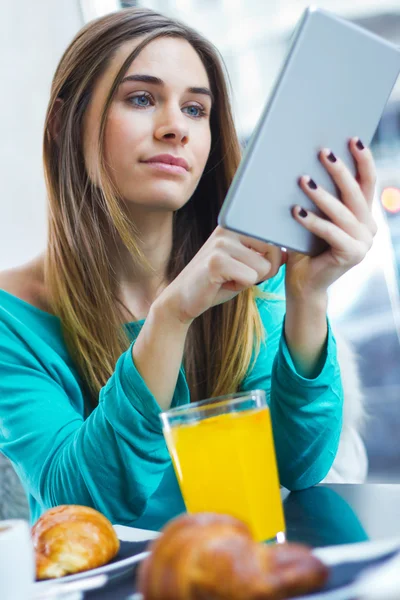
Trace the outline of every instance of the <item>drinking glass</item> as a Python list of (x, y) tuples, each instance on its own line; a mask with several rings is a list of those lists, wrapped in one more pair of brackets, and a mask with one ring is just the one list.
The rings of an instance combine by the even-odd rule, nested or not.
[(271, 424), (270, 413), (263, 390), (256, 390), (209, 399), (172, 409), (160, 414), (164, 434), (187, 510), (191, 513), (204, 511), (229, 514), (247, 523), (257, 541), (280, 542), (285, 541), (285, 525)]

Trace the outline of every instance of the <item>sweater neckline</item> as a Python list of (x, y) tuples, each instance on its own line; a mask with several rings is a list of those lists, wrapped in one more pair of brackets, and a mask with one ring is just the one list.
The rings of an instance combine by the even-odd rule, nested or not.
[[(46, 319), (60, 322), (60, 318), (58, 316), (43, 310), (24, 300), (15, 295), (8, 292), (0, 288), (0, 294), (4, 295), (17, 304), (21, 305)], [(141, 320), (127, 322), (125, 325), (128, 326), (140, 324), (144, 323), (145, 319), (139, 319)]]

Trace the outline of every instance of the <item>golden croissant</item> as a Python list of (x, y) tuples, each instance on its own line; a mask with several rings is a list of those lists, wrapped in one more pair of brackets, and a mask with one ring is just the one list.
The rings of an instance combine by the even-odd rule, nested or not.
[(32, 538), (36, 556), (36, 573), (37, 579), (55, 578), (95, 568), (103, 565), (110, 561), (118, 552), (120, 544), (117, 536), (109, 520), (98, 511), (90, 507), (75, 505), (61, 505), (45, 512), (34, 525), (32, 529)]
[(328, 576), (328, 568), (313, 555), (305, 545), (287, 543), (268, 546), (255, 542), (247, 525), (233, 517), (209, 513), (200, 513), (178, 517), (165, 527), (162, 535), (151, 544), (151, 553), (139, 567), (138, 578), (138, 589), (143, 595), (145, 600), (277, 600), (307, 593), (322, 587)]

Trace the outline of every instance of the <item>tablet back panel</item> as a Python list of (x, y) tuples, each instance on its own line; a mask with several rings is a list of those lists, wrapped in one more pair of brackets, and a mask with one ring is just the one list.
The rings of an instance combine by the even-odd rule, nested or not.
[(308, 254), (316, 255), (327, 246), (321, 240), (310, 234), (294, 220), (291, 213), (293, 205), (299, 205), (308, 210), (316, 210), (315, 206), (300, 188), (297, 181), (301, 175), (309, 175), (320, 185), (338, 198), (338, 193), (331, 179), (318, 159), (318, 151), (325, 147), (330, 148), (355, 173), (354, 161), (348, 148), (348, 139), (358, 135), (366, 146), (370, 143), (400, 69), (400, 52), (398, 48), (374, 34), (320, 9), (309, 8), (305, 12), (296, 32), (286, 60), (270, 98), (252, 137), (230, 188), (219, 216), (220, 225), (241, 233)]

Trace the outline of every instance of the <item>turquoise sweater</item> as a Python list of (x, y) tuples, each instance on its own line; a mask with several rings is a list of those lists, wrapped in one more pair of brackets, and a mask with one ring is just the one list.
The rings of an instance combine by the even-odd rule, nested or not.
[[(159, 529), (167, 520), (185, 510), (163, 436), (159, 418), (160, 408), (133, 364), (131, 346), (118, 360), (114, 374), (100, 392), (99, 405), (93, 411), (88, 410), (79, 376), (65, 346), (59, 318), (36, 308), (0, 289), (0, 449), (12, 462), (28, 494), (32, 522), (45, 510), (59, 504), (79, 504), (93, 506), (115, 523), (153, 529)], [(244, 390), (259, 388), (266, 390), (270, 407), (281, 483), (289, 489), (302, 489), (316, 484), (327, 474), (336, 454), (341, 430), (343, 395), (334, 339), (330, 331), (319, 375), (314, 379), (303, 378), (296, 371), (282, 334), (284, 314), (284, 268), (278, 275), (260, 287), (265, 291), (279, 294), (282, 298), (257, 301), (266, 336), (254, 366), (240, 386)], [(191, 401), (184, 371), (181, 367), (172, 403), (174, 407)], [(143, 321), (126, 324), (133, 344), (143, 324)]]

